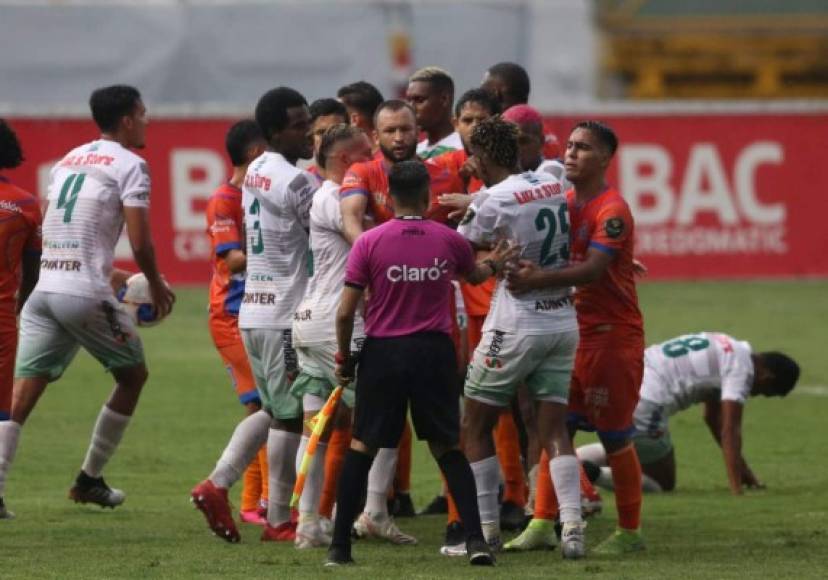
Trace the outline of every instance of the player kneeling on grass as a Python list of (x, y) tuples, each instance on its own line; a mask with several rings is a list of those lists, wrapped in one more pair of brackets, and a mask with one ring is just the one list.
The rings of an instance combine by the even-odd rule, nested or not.
[[(743, 407), (750, 396), (784, 397), (793, 389), (799, 377), (799, 365), (789, 357), (777, 352), (753, 353), (749, 344), (721, 333), (702, 332), (697, 334), (684, 335), (647, 348), (645, 352), (645, 365), (639, 400), (634, 413), (635, 432), (632, 439), (641, 461), (643, 492), (672, 491), (676, 483), (676, 468), (674, 450), (668, 426), (669, 417), (697, 403), (704, 403), (704, 418), (714, 438), (722, 449), (731, 491), (738, 496), (744, 489), (764, 487), (749, 467), (742, 454), (741, 430)], [(597, 484), (612, 489), (612, 473), (607, 464), (606, 453), (599, 444), (590, 444), (577, 449), (578, 456), (587, 465), (600, 466), (600, 471), (593, 467), (587, 470), (597, 474)]]
[(477, 284), (500, 271), (506, 260), (516, 254), (504, 243), (497, 246), (488, 260), (476, 265), (471, 245), (453, 230), (423, 217), (429, 206), (429, 175), (421, 161), (406, 161), (395, 164), (389, 175), (390, 192), (394, 202), (395, 218), (362, 234), (355, 243), (348, 260), (343, 293), (336, 320), (338, 350), (337, 375), (342, 382), (352, 380), (357, 360), (350, 356), (351, 340), (357, 307), (366, 291), (371, 292), (365, 315), (366, 338), (359, 360), (353, 439), (339, 481), (333, 539), (328, 555), (328, 565), (352, 563), (350, 535), (361, 497), (365, 493), (368, 473), (377, 448), (395, 446), (400, 439), (410, 402), (412, 418), (418, 437), (427, 441), (455, 499), (466, 528), (468, 554), (471, 564), (492, 565), (495, 560), (481, 533), (474, 477), (459, 446), (459, 406), (451, 385), (456, 375), (456, 357), (451, 339), (450, 292), (452, 279), (459, 276)]
[[(473, 355), (465, 385), (465, 449), (475, 476), (483, 532), (489, 545), (500, 547), (498, 503), (499, 466), (492, 438), (492, 430), (502, 409), (508, 407), (519, 384), (524, 383), (537, 404), (537, 425), (539, 442), (551, 459), (549, 464), (559, 499), (562, 526), (562, 555), (567, 558), (584, 557), (584, 525), (581, 514), (579, 466), (566, 425), (569, 385), (578, 339), (578, 327), (570, 288), (543, 288), (515, 296), (500, 281), (483, 328), (483, 337)], [(518, 173), (518, 130), (515, 124), (496, 118), (482, 121), (471, 134), (471, 153), (478, 161), (480, 175), (488, 189), (476, 196), (460, 225), (459, 232), (478, 247), (490, 246), (496, 239), (504, 237), (521, 247), (521, 259), (531, 261), (543, 270), (555, 270), (567, 265), (569, 258), (569, 224), (566, 198), (560, 180), (549, 174), (528, 172)], [(462, 546), (445, 546), (443, 553), (453, 556)]]
[[(350, 245), (343, 235), (339, 193), (341, 179), (352, 163), (370, 160), (371, 156), (370, 143), (367, 136), (358, 128), (343, 124), (331, 126), (323, 135), (316, 155), (317, 167), (328, 178), (314, 194), (310, 212), (310, 243), (312, 271), (306, 296), (297, 309), (293, 324), (293, 342), (297, 352), (300, 372), (290, 391), (302, 399), (305, 421), (305, 425), (297, 456), (297, 474), (311, 435), (307, 423), (323, 406), (337, 383), (334, 356), (336, 352), (335, 315), (344, 284), (345, 268)], [(327, 546), (331, 540), (330, 535), (321, 528), (318, 512), (323, 483), (325, 460), (330, 433), (324, 433), (317, 446), (299, 504), (299, 517), (295, 542), (297, 549)], [(358, 315), (349, 351), (358, 352), (364, 338), (362, 318)], [(353, 409), (353, 389), (345, 389), (340, 404), (348, 409)]]
[(91, 115), (101, 131), (101, 138), (73, 149), (52, 170), (43, 227), (44, 246), (39, 281), (21, 313), (20, 338), (10, 421), (0, 423), (0, 497), (17, 447), (20, 430), (49, 383), (60, 378), (81, 346), (110, 371), (116, 381), (115, 388), (98, 416), (84, 463), (68, 496), (75, 501), (114, 508), (125, 501), (125, 493), (107, 486), (100, 474), (118, 446), (135, 409), (147, 375), (142, 345), (131, 318), (116, 300), (111, 283), (114, 249), (124, 222), (136, 263), (146, 276), (156, 313), (162, 318), (170, 312), (175, 298), (157, 271), (149, 224), (150, 180), (146, 162), (128, 149), (143, 149), (147, 114), (139, 92), (133, 87), (117, 85), (94, 90), (90, 99)]

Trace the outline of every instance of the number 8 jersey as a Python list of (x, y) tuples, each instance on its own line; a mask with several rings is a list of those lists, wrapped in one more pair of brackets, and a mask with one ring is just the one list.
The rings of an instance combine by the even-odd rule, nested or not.
[(115, 141), (98, 140), (76, 147), (52, 168), (48, 195), (48, 205), (43, 224), (43, 248), (40, 273), (37, 289), (41, 291), (95, 298), (112, 296), (110, 281), (115, 247), (123, 227), (123, 207), (149, 207), (150, 179), (147, 166), (144, 160)]
[[(477, 194), (458, 228), (458, 232), (475, 244), (484, 246), (505, 238), (521, 247), (520, 259), (533, 261), (543, 269), (559, 269), (569, 264), (569, 223), (567, 203), (560, 181), (550, 174), (528, 172), (510, 176), (501, 182)], [(516, 296), (509, 292), (503, 282), (499, 281), (482, 331), (495, 330), (510, 332), (519, 332), (524, 335), (543, 335), (552, 332), (563, 332), (578, 329), (570, 289), (543, 289)]]

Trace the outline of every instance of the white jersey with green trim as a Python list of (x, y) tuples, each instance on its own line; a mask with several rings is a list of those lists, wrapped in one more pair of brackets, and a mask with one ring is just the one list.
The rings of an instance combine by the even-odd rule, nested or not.
[(309, 213), (313, 195), (319, 184), (315, 176), (291, 164), (279, 153), (267, 151), (250, 164), (244, 182), (242, 199), (245, 219), (247, 258), (245, 291), (239, 314), (239, 329), (265, 328), (288, 329), (292, 327), (295, 311), (304, 295), (308, 274), (308, 241)]
[(43, 223), (43, 249), (39, 279), (37, 289), (41, 291), (95, 298), (111, 298), (113, 293), (110, 283), (115, 247), (124, 225), (123, 207), (149, 208), (150, 179), (146, 161), (115, 141), (101, 139), (80, 146), (72, 150), (52, 168), (48, 193), (48, 206)]
[[(544, 270), (557, 270), (569, 264), (569, 222), (567, 202), (560, 181), (545, 173), (526, 172), (513, 175), (477, 194), (458, 228), (459, 232), (476, 245), (486, 246), (500, 239), (507, 239), (521, 247), (520, 259), (532, 261)], [(499, 280), (483, 329), (534, 335), (577, 330), (577, 321), (570, 289), (542, 289), (515, 296), (509, 291), (503, 282)]]
[[(310, 212), (310, 246), (312, 267), (305, 298), (297, 308), (293, 324), (293, 345), (298, 346), (308, 346), (336, 340), (335, 316), (344, 286), (344, 278), (348, 254), (351, 246), (342, 234), (342, 220), (339, 195), (340, 185), (327, 179), (314, 194)], [(355, 318), (353, 333), (354, 338), (364, 336), (364, 323), (360, 312)]]
[(560, 181), (565, 192), (573, 187), (571, 183), (566, 179), (565, 172), (565, 167), (562, 161), (558, 159), (543, 159), (534, 172), (541, 173), (547, 173), (552, 175)]
[(753, 380), (754, 368), (751, 356), (751, 345), (722, 333), (703, 332), (683, 335), (645, 349), (645, 363), (648, 371), (655, 373), (658, 380), (648, 380), (643, 383), (640, 398), (665, 406), (666, 414), (671, 415), (692, 405), (708, 399), (712, 396), (742, 403), (750, 396)]
[(430, 159), (451, 151), (459, 150), (463, 148), (462, 140), (458, 132), (455, 131), (437, 142), (433, 144), (429, 142), (427, 138), (417, 144), (416, 154), (422, 159)]

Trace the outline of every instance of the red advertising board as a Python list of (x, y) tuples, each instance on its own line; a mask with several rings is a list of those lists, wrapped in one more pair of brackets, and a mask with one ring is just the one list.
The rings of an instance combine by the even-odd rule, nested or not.
[[(636, 256), (648, 265), (652, 278), (790, 277), (828, 275), (828, 166), (822, 145), (828, 133), (828, 114), (766, 114), (693, 115), (662, 114), (597, 116), (615, 128), (622, 142), (608, 178), (630, 202), (637, 224)], [(204, 209), (211, 190), (227, 176), (229, 169), (223, 150), (224, 133), (233, 120), (227, 119), (155, 119), (148, 128), (147, 148), (139, 152), (149, 163), (153, 181), (152, 202), (153, 231), (161, 269), (173, 283), (205, 283), (209, 278), (209, 247), (204, 231)], [(42, 195), (48, 184), (48, 167), (73, 147), (98, 135), (91, 121), (72, 119), (20, 119), (10, 119), (23, 144), (27, 162), (8, 176), (21, 186)], [(563, 144), (576, 117), (548, 117), (547, 122)], [(128, 259), (129, 249), (121, 245), (117, 256)]]

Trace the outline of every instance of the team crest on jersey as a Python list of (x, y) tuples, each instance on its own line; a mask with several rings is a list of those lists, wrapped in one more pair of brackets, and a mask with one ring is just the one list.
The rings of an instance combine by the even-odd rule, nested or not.
[(614, 217), (606, 220), (604, 224), (604, 228), (607, 236), (611, 238), (615, 239), (619, 237), (623, 234), (624, 230), (624, 221), (620, 218)]

